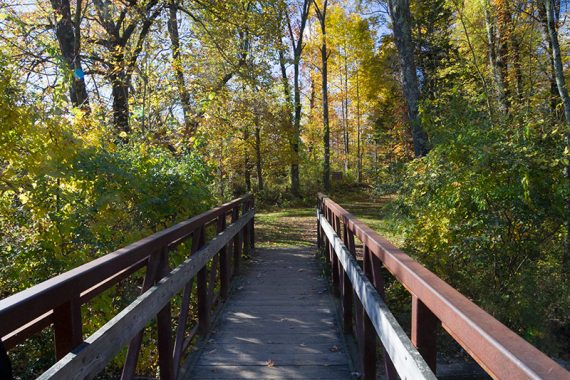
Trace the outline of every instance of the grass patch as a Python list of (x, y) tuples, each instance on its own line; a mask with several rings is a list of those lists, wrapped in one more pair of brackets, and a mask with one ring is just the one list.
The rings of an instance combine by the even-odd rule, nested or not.
[[(261, 211), (256, 214), (256, 244), (260, 247), (311, 247), (316, 245), (316, 212), (314, 207), (299, 207), (279, 210), (269, 210)], [(403, 236), (399, 231), (397, 221), (390, 206), (393, 196), (373, 197), (362, 191), (332, 195), (332, 199), (370, 227), (399, 247), (403, 244)]]
[(315, 231), (316, 225), (316, 212), (314, 208), (293, 208), (284, 210), (256, 213), (256, 242), (257, 246), (264, 248), (274, 247), (310, 247), (316, 245), (316, 235)]

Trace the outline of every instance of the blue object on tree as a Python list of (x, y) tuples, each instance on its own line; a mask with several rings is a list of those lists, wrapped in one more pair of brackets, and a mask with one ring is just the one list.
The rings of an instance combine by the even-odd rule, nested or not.
[(74, 75), (76, 79), (83, 79), (85, 74), (81, 68), (76, 68), (74, 71)]

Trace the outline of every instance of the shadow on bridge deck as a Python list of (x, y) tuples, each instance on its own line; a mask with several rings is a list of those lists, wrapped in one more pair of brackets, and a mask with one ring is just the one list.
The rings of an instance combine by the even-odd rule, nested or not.
[(181, 378), (202, 379), (343, 379), (351, 378), (349, 358), (341, 336), (340, 327), (336, 317), (334, 304), (325, 278), (321, 276), (319, 263), (312, 248), (291, 248), (287, 249), (262, 249), (258, 250), (225, 306), (204, 347), (192, 357)]

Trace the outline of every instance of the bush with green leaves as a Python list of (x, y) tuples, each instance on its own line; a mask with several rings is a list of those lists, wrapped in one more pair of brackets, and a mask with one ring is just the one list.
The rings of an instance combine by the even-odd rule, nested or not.
[[(209, 190), (211, 168), (197, 155), (188, 151), (175, 155), (166, 148), (135, 139), (128, 143), (114, 143), (109, 131), (98, 117), (98, 110), (94, 108), (89, 116), (76, 109), (73, 115), (43, 110), (41, 102), (32, 101), (28, 104), (6, 61), (0, 56), (0, 296), (3, 298), (85, 263), (212, 207), (214, 200)], [(115, 314), (138, 294), (139, 278), (114, 288), (91, 301), (83, 319), (85, 335), (91, 333)], [(23, 378), (35, 377), (53, 361), (52, 334), (48, 330), (11, 352), (16, 373)]]
[(524, 127), (515, 124), (495, 126), (489, 124), (484, 116), (462, 104), (462, 111), (459, 106), (448, 113), (457, 117), (446, 119), (438, 129), (432, 124), (431, 134), (436, 143), (434, 148), (428, 155), (409, 164), (398, 203), (400, 214), (406, 221), (406, 250), (442, 278), (525, 338), (549, 353), (560, 354), (568, 351), (563, 338), (557, 337), (558, 332), (570, 326), (570, 288), (567, 274), (561, 270), (565, 235), (565, 202), (568, 196), (568, 183), (563, 173), (568, 160), (564, 155), (564, 133), (545, 121), (528, 122)]

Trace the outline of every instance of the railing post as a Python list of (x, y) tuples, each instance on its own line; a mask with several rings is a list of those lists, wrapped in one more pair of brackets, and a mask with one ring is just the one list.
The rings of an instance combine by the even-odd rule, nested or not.
[[(363, 326), (363, 344), (361, 357), (362, 361), (361, 365), (363, 374), (363, 379), (368, 380), (376, 379), (376, 345), (377, 343), (376, 332), (370, 319), (366, 313), (363, 313), (363, 318), (362, 322)], [(373, 283), (374, 274), (370, 253), (364, 245), (364, 252), (363, 269), (366, 276)]]
[[(249, 229), (247, 225), (243, 227), (243, 245), (244, 251), (243, 251), (245, 256), (249, 256), (250, 254), (250, 246)], [(249, 210), (249, 203), (246, 201), (244, 201), (242, 207), (242, 216), (246, 214)]]
[(318, 215), (323, 212), (320, 206), (320, 199), (318, 195), (317, 197), (317, 218), (316, 222), (317, 226), (317, 246), (320, 254), (321, 247), (322, 249), (321, 234), (321, 230), (320, 221)]
[[(370, 251), (368, 247), (364, 243), (364, 260), (363, 265), (366, 276), (371, 282), (383, 300), (385, 301), (384, 279), (381, 271), (382, 263), (380, 259)], [(397, 372), (393, 363), (384, 347), (382, 345), (384, 362), (384, 372), (385, 370), (387, 380), (399, 379)], [(375, 340), (373, 349), (370, 345), (366, 350), (365, 355), (371, 355), (373, 350), (375, 356), (376, 350)], [(365, 321), (365, 331), (366, 329), (366, 319)]]
[(10, 360), (6, 350), (1, 339), (0, 340), (0, 379), (4, 379), (11, 380), (13, 379), (12, 368)]
[(57, 360), (61, 359), (75, 347), (79, 345), (83, 341), (82, 336), (81, 305), (78, 295), (74, 295), (71, 299), (60, 305), (54, 309), (55, 350)]
[[(256, 218), (252, 218), (249, 224), (250, 232), (249, 236), (250, 240), (250, 248), (251, 252), (249, 253), (253, 254), (255, 251), (255, 226), (254, 219)], [(254, 209), (255, 207), (255, 201), (253, 196), (251, 196), (250, 201), (250, 210)]]
[[(205, 266), (197, 273), (197, 292), (198, 312), (198, 316), (199, 330), (200, 334), (205, 335), (207, 332), (209, 324), (209, 308), (208, 295), (207, 272), (207, 266)], [(201, 244), (203, 240), (204, 242), (205, 228), (203, 225), (201, 228)]]
[[(236, 276), (239, 272), (241, 256), (242, 249), (241, 242), (241, 233), (237, 233), (233, 241), (233, 275)], [(235, 206), (232, 211), (232, 220), (231, 218), (232, 223), (236, 222), (239, 218), (239, 206)]]
[[(160, 380), (173, 380), (173, 346), (172, 339), (171, 316), (171, 304), (169, 301), (159, 312), (157, 316), (158, 342), (158, 353), (159, 355), (158, 362), (160, 370)], [(162, 250), (161, 254), (157, 281), (164, 277), (169, 273), (168, 256), (168, 248), (166, 247)]]
[[(229, 262), (228, 249), (229, 243), (222, 248), (219, 254), (220, 256), (220, 263), (219, 267), (220, 273), (220, 295), (222, 299), (226, 299), (228, 295), (229, 291)], [(219, 234), (224, 231), (226, 227), (226, 213), (218, 217), (217, 230)]]
[[(130, 341), (121, 376), (121, 380), (131, 380), (135, 374), (135, 371), (142, 342), (144, 329), (142, 330)], [(155, 283), (160, 263), (160, 252), (153, 252), (148, 258), (145, 276), (142, 285), (141, 294), (145, 292)]]
[[(331, 259), (332, 268), (331, 273), (333, 288), (333, 294), (336, 298), (340, 296), (340, 291), (339, 264), (338, 259), (335, 252), (332, 244), (329, 244), (329, 252)], [(328, 210), (329, 214), (329, 222), (333, 227), (336, 231), (336, 220), (331, 210)]]
[[(343, 328), (345, 333), (351, 332), (353, 327), (353, 290), (352, 285), (348, 276), (346, 272), (340, 267), (342, 274), (342, 297), (343, 319)], [(352, 247), (346, 243), (348, 243), (348, 230), (345, 223), (343, 226), (343, 240), (345, 245), (354, 256), (355, 254)]]
[(440, 323), (437, 318), (418, 297), (412, 294), (412, 327), (411, 340), (433, 372), (436, 373), (437, 343), (437, 330)]

